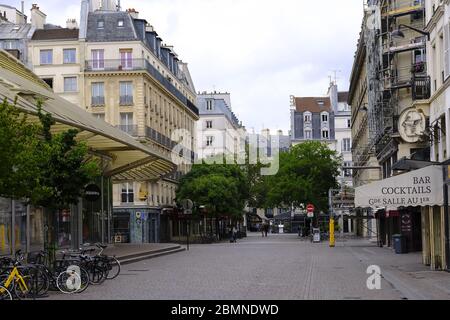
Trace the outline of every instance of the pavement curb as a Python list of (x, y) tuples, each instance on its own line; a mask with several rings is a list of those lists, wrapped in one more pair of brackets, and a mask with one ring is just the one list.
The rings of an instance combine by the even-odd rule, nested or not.
[(129, 255), (130, 256), (117, 257), (117, 258), (123, 266), (124, 265), (151, 259), (159, 257), (186, 251), (186, 249), (180, 246), (176, 246), (176, 247), (167, 248), (165, 249), (161, 249), (145, 253)]

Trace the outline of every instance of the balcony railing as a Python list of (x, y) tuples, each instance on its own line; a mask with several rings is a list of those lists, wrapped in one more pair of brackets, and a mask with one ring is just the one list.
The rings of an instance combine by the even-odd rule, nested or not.
[[(170, 150), (172, 150), (176, 147), (178, 143), (172, 140), (168, 137), (162, 134), (150, 127), (146, 127), (146, 137), (153, 141), (154, 142), (159, 144), (165, 147)], [(189, 150), (187, 151), (190, 152), (191, 158), (191, 159), (194, 163), (195, 160), (197, 155), (193, 151)]]
[(120, 96), (120, 105), (123, 106), (129, 106), (133, 105), (133, 97), (131, 96)]
[(431, 80), (429, 76), (425, 76), (419, 77), (413, 76), (412, 83), (412, 88), (413, 100), (418, 100), (429, 99), (431, 95)]
[(154, 78), (168, 91), (172, 94), (178, 99), (189, 109), (197, 115), (199, 115), (199, 111), (197, 107), (191, 102), (165, 77), (149, 62), (145, 59), (129, 59), (125, 61), (120, 59), (113, 60), (89, 60), (85, 62), (85, 71), (92, 72), (117, 71), (136, 71), (145, 70)]
[(120, 125), (116, 127), (134, 137), (137, 137), (138, 135), (138, 126), (136, 125)]
[(91, 105), (94, 106), (104, 106), (105, 104), (105, 97), (99, 96), (94, 97), (96, 96), (92, 97), (91, 101)]

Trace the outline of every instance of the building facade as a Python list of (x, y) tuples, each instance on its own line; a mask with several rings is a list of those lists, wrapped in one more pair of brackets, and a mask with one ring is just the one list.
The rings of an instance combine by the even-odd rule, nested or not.
[(244, 127), (232, 110), (231, 103), (231, 95), (228, 93), (220, 93), (214, 92), (212, 93), (204, 92), (197, 95), (197, 105), (199, 109), (200, 119), (197, 123), (197, 131), (198, 143), (197, 147), (199, 159), (208, 158), (221, 155), (228, 157), (233, 160), (243, 152), (245, 152), (245, 139), (246, 131)]
[[(429, 57), (430, 52), (427, 48), (427, 35), (425, 31), (427, 15), (433, 9), (425, 10), (426, 1), (380, 0), (374, 0), (365, 2), (365, 15), (353, 69), (349, 101), (354, 111), (352, 123), (352, 132), (355, 141), (353, 150), (355, 165), (363, 167), (355, 172), (354, 179), (357, 197), (360, 190), (369, 190), (372, 184), (374, 187), (402, 180), (397, 176), (431, 166), (428, 128), (430, 113), (429, 100), (433, 87), (436, 88), (440, 82), (436, 77), (440, 64), (436, 64), (437, 58)], [(386, 194), (382, 202), (372, 203), (367, 212), (367, 219), (376, 217), (377, 229), (377, 237), (380, 245), (393, 246), (393, 235), (401, 235), (406, 242), (408, 251), (422, 251), (427, 227), (423, 212), (425, 209), (412, 200), (409, 205), (402, 205), (402, 201), (395, 201)], [(428, 74), (433, 70), (435, 77), (433, 81)], [(379, 173), (380, 182), (373, 183)], [(416, 184), (422, 180), (418, 179)]]
[[(449, 87), (450, 65), (450, 57), (448, 53), (450, 46), (450, 1), (440, 1), (430, 0), (425, 2), (426, 31), (430, 33), (430, 40), (427, 44), (427, 56), (428, 74), (432, 83), (430, 100), (429, 137), (431, 152), (430, 158), (433, 163), (447, 163), (449, 159), (450, 141), (447, 134), (449, 129), (449, 114), (450, 102), (449, 97), (450, 91)], [(449, 265), (448, 214), (444, 206), (422, 207), (423, 243), (423, 263), (431, 266), (432, 269), (448, 269)]]
[(297, 97), (291, 96), (291, 137), (293, 145), (295, 145), (307, 141), (318, 141), (327, 143), (332, 150), (336, 150), (336, 140), (334, 114), (332, 107), (330, 97)]
[[(79, 248), (81, 244), (88, 242), (112, 242), (114, 231), (112, 184), (130, 181), (136, 174), (151, 177), (172, 172), (175, 168), (170, 158), (140, 143), (125, 133), (92, 116), (54, 93), (47, 83), (34, 74), (21, 63), (5, 51), (0, 50), (0, 76), (3, 81), (0, 84), (0, 98), (16, 106), (22, 112), (27, 114), (30, 121), (37, 121), (37, 102), (42, 101), (42, 110), (52, 116), (55, 121), (51, 132), (56, 133), (71, 129), (79, 130), (77, 138), (88, 146), (91, 158), (101, 164), (102, 176), (91, 183), (97, 196), (80, 198), (77, 204), (56, 213), (56, 222), (48, 217), (53, 216), (44, 208), (30, 206), (20, 199), (10, 199), (0, 198), (0, 255), (10, 255), (20, 248), (25, 252), (39, 251), (49, 246), (48, 238), (57, 239), (58, 248)], [(156, 168), (153, 164), (157, 160), (161, 167)]]
[[(181, 61), (171, 46), (164, 45), (162, 40), (147, 21), (139, 18), (139, 13), (133, 9), (122, 11), (115, 1), (104, 1), (100, 2), (84, 0), (81, 4), (80, 28), (73, 19), (68, 20), (67, 28), (37, 29), (29, 46), (29, 57), (36, 73), (48, 83), (52, 83), (55, 92), (97, 117), (129, 134), (134, 138), (175, 161), (181, 155), (172, 151), (182, 140), (178, 130), (187, 131), (189, 141), (183, 141), (183, 156), (191, 161), (194, 156), (196, 122), (198, 118), (195, 89), (187, 64)], [(137, 175), (132, 180), (113, 186), (114, 214), (114, 235), (118, 241), (136, 243), (178, 240), (182, 227), (171, 221), (170, 214), (175, 208), (175, 195), (178, 179), (190, 169), (190, 165), (181, 163), (170, 175), (156, 175), (151, 179)], [(154, 165), (157, 169), (160, 165), (156, 160)]]

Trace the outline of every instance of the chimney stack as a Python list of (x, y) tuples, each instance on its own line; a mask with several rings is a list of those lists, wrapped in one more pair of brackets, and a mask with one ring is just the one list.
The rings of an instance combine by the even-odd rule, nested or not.
[(131, 9), (127, 9), (126, 12), (127, 12), (131, 15), (133, 19), (139, 19), (139, 12), (134, 9), (135, 8), (129, 8)]
[(66, 22), (66, 28), (69, 29), (78, 29), (78, 24), (76, 19), (68, 19)]
[(31, 13), (31, 24), (37, 29), (44, 29), (44, 25), (46, 24), (46, 14), (43, 13), (36, 4), (32, 4)]

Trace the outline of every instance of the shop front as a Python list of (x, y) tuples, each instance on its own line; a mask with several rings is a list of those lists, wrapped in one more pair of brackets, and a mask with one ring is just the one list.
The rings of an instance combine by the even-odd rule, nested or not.
[(443, 166), (438, 165), (430, 165), (430, 166), (356, 188), (355, 204), (357, 208), (369, 209), (376, 213), (378, 228), (378, 240), (381, 245), (392, 247), (394, 236), (401, 236), (406, 243), (406, 249), (409, 253), (422, 251), (424, 264), (429, 265), (434, 269), (444, 269), (446, 265), (445, 249), (448, 244), (446, 240), (445, 221)]
[(161, 222), (160, 215), (160, 211), (152, 209), (132, 207), (134, 208), (114, 208), (113, 221), (113, 231), (112, 229), (114, 243), (131, 243), (135, 244), (150, 243), (160, 243), (160, 228)]

